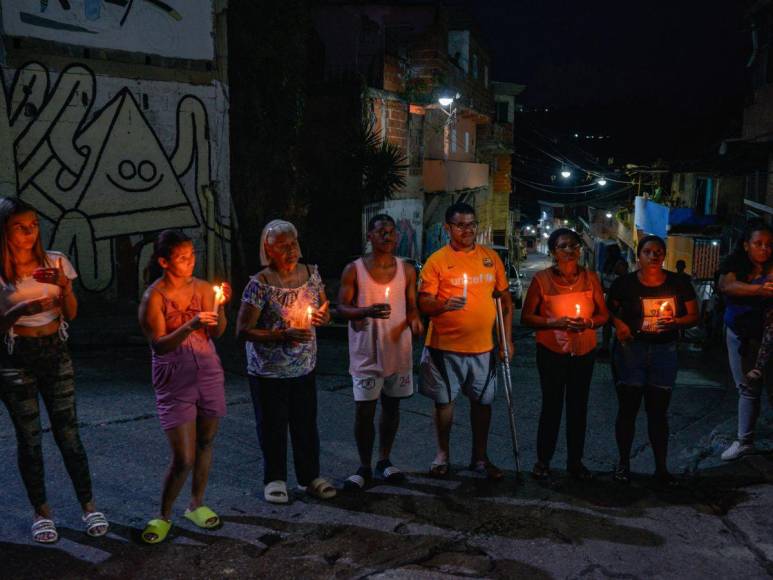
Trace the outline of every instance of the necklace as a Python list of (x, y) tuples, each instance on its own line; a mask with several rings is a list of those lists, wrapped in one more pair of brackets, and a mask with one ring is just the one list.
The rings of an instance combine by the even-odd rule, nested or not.
[(570, 281), (570, 278), (563, 273), (558, 267), (554, 266), (553, 265), (552, 269), (555, 276), (563, 280), (568, 286), (571, 291), (574, 287), (579, 281), (580, 277), (580, 273), (578, 270), (573, 277), (573, 281)]

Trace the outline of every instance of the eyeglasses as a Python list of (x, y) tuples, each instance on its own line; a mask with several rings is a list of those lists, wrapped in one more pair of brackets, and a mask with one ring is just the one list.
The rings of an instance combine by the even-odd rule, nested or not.
[(455, 227), (461, 231), (467, 230), (472, 231), (477, 229), (479, 225), (477, 221), (473, 221), (469, 222), (448, 222), (450, 226)]
[(561, 244), (556, 246), (556, 249), (564, 251), (569, 251), (573, 252), (578, 250), (581, 246), (580, 244), (576, 243), (568, 243), (566, 244)]

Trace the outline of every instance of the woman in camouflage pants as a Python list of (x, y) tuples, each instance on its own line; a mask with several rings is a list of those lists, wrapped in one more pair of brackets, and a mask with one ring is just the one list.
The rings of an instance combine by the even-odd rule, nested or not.
[(77, 497), (82, 507), (86, 532), (91, 536), (102, 536), (108, 531), (108, 521), (94, 506), (88, 460), (79, 436), (75, 403), (73, 367), (66, 343), (67, 320), (72, 320), (78, 311), (71, 281), (78, 275), (65, 256), (57, 252), (45, 252), (41, 245), (37, 214), (32, 207), (15, 198), (0, 198), (0, 333), (5, 333), (6, 348), (3, 352), (0, 367), (0, 397), (8, 410), (16, 431), (18, 447), (18, 465), (34, 514), (32, 529), (33, 540), (42, 543), (56, 542), (58, 536), (46, 497), (43, 460), (39, 394), (45, 403), (51, 423), (51, 429), (73, 483)]

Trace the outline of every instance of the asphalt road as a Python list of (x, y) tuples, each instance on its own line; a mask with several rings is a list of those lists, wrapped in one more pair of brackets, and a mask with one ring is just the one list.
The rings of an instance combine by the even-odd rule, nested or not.
[[(638, 475), (630, 487), (614, 485), (609, 475), (617, 455), (612, 434), (616, 405), (607, 361), (597, 363), (591, 397), (586, 462), (598, 474), (595, 482), (580, 484), (561, 477), (549, 485), (539, 485), (526, 476), (516, 484), (504, 396), (496, 400), (490, 447), (492, 460), (509, 471), (506, 480), (493, 485), (464, 469), (471, 450), (466, 401), (459, 403), (452, 435), (453, 474), (442, 482), (424, 475), (434, 453), (430, 402), (418, 395), (404, 402), (393, 461), (411, 475), (400, 487), (379, 484), (362, 493), (342, 493), (329, 503), (311, 499), (297, 491), (288, 506), (270, 506), (262, 500), (262, 466), (239, 348), (227, 342), (219, 346), (227, 369), (228, 414), (218, 434), (207, 502), (225, 520), (221, 529), (203, 533), (182, 517), (187, 495), (178, 500), (173, 530), (166, 544), (150, 547), (138, 543), (138, 532), (155, 513), (168, 451), (155, 414), (147, 347), (73, 343), (82, 437), (89, 453), (98, 504), (113, 523), (110, 535), (96, 540), (85, 537), (70, 482), (49, 432), (45, 433), (46, 481), (62, 539), (50, 548), (32, 544), (29, 531), (31, 514), (15, 464), (15, 439), (6, 411), (0, 412), (0, 493), (3, 508), (0, 529), (0, 578), (352, 578), (528, 577), (532, 578), (769, 577), (773, 572), (773, 470), (770, 455), (762, 454), (719, 467), (716, 453), (732, 436), (735, 396), (727, 387), (723, 350), (696, 352), (683, 348), (680, 375), (671, 406), (671, 469), (686, 478), (682, 490), (662, 493), (648, 482), (652, 466), (644, 419), (640, 417), (633, 466)], [(352, 432), (353, 410), (345, 341), (334, 335), (320, 340), (319, 409), (323, 472), (339, 484), (358, 465)], [(532, 466), (540, 399), (531, 332), (517, 329), (517, 352), (513, 367), (522, 469)], [(761, 446), (770, 446), (771, 422), (769, 415), (761, 420)], [(566, 456), (562, 437), (554, 466), (562, 468)], [(537, 261), (529, 261), (525, 271), (545, 266)]]

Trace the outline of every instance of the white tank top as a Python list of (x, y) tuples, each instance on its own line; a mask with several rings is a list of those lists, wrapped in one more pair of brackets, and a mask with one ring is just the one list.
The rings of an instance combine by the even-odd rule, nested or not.
[[(46, 296), (57, 297), (61, 296), (62, 291), (60, 287), (56, 285), (40, 283), (30, 276), (13, 283), (8, 283), (0, 276), (0, 311), (6, 312), (12, 307), (22, 301)], [(43, 326), (59, 318), (61, 314), (61, 309), (57, 306), (49, 310), (33, 315), (20, 317), (14, 325), (29, 327)], [(66, 276), (71, 280), (77, 278), (77, 273), (67, 257), (63, 253), (52, 251), (46, 251), (49, 264), (45, 267), (55, 267), (61, 259), (62, 268)]]
[(357, 275), (357, 299), (356, 306), (363, 307), (385, 302), (385, 291), (389, 288), (389, 303), (391, 307), (391, 315), (389, 319), (366, 318), (362, 320), (350, 321), (348, 330), (350, 363), (350, 375), (360, 377), (386, 377), (396, 373), (405, 374), (412, 372), (412, 340), (406, 314), (406, 286), (405, 263), (398, 258), (396, 272), (392, 280), (385, 284), (380, 284), (374, 281), (361, 258), (354, 262)]

